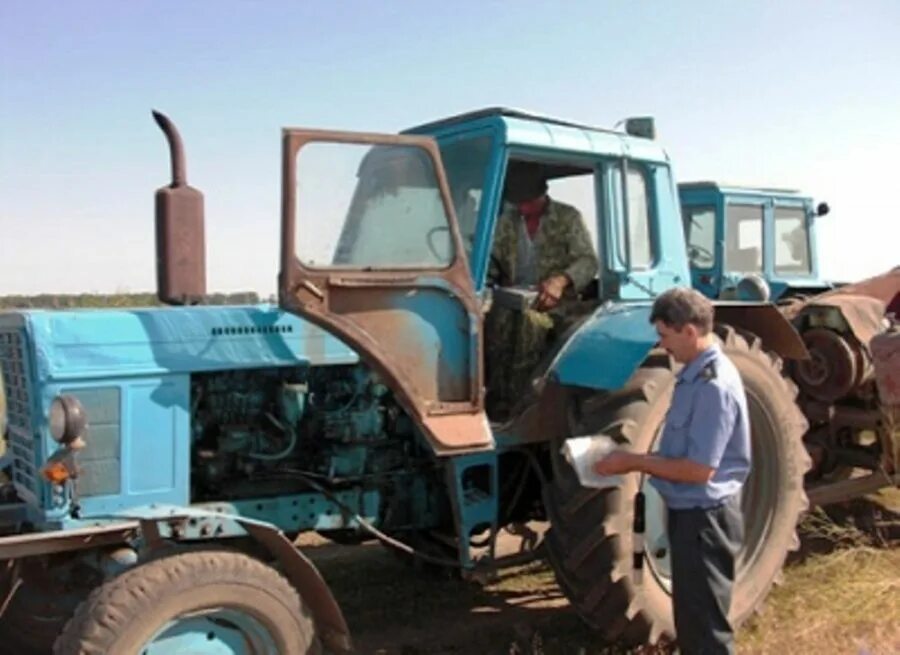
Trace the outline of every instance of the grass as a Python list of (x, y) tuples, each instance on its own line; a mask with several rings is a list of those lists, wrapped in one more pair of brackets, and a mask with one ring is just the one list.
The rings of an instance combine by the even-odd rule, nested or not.
[(767, 601), (764, 612), (743, 629), (739, 636), (739, 652), (748, 654), (780, 652), (801, 653), (863, 653), (893, 655), (900, 652), (900, 551), (877, 549), (866, 546), (856, 546), (821, 555), (812, 556), (806, 561), (788, 568), (784, 585), (774, 590)]
[(794, 653), (865, 653), (873, 655), (900, 653), (900, 553), (897, 532), (900, 504), (900, 489), (889, 488), (869, 497), (828, 508), (827, 512), (820, 508), (806, 515), (800, 526), (803, 548), (794, 563), (785, 568), (785, 583), (769, 595), (763, 613), (747, 624), (739, 635), (739, 652), (751, 654), (787, 651)]

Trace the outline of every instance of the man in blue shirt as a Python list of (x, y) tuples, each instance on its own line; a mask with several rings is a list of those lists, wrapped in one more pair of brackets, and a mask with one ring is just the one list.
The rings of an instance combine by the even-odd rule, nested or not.
[(656, 299), (649, 320), (655, 324), (663, 348), (684, 366), (678, 376), (656, 455), (617, 451), (595, 464), (596, 472), (606, 475), (635, 472), (650, 474), (650, 481), (668, 506), (668, 531), (672, 568), (672, 599), (678, 643), (684, 654), (734, 653), (733, 630), (728, 617), (730, 607), (736, 559), (743, 537), (743, 522), (740, 506), (740, 493), (750, 469), (750, 428), (745, 394), (739, 374), (733, 363), (723, 354), (712, 331), (714, 310), (708, 299), (690, 288), (671, 289)]

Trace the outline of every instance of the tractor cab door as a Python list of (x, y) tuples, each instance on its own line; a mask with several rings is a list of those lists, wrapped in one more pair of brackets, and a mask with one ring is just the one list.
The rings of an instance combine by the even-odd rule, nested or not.
[(287, 129), (283, 135), (282, 255), (279, 292), (281, 307), (317, 325), (351, 345), (391, 389), (439, 455), (491, 448), (493, 441), (483, 404), (481, 316), (437, 146), (431, 138), (423, 137)]

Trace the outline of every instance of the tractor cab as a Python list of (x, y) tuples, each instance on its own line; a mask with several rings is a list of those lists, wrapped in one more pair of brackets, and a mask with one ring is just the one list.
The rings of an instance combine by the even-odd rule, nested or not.
[(797, 295), (814, 295), (835, 286), (820, 277), (815, 228), (816, 219), (828, 213), (828, 205), (822, 202), (815, 207), (811, 198), (792, 190), (728, 186), (713, 182), (692, 182), (679, 184), (678, 189), (694, 287), (711, 298), (763, 301), (778, 300)]
[[(537, 361), (550, 356), (571, 324), (589, 319), (603, 303), (649, 303), (656, 294), (690, 280), (669, 160), (661, 146), (648, 138), (505, 109), (486, 109), (418, 126), (397, 136), (285, 130), (282, 305), (334, 332), (364, 355), (383, 375), (396, 379), (409, 406), (436, 443), (452, 448), (487, 446), (490, 430), (469, 424), (460, 429), (443, 427), (483, 414), (484, 366), (495, 343), (483, 324), (499, 306), (532, 310), (543, 278), (505, 281), (496, 275), (496, 238), (501, 216), (512, 209), (504, 192), (516, 170), (528, 169), (546, 185), (548, 197), (578, 213), (594, 264), (587, 278), (570, 285), (567, 324), (556, 325), (514, 399), (524, 399), (544, 368)], [(643, 344), (606, 385), (623, 382), (656, 339), (644, 315), (636, 329)], [(558, 247), (566, 251), (571, 244), (560, 241)]]
[(677, 232), (677, 215), (669, 159), (662, 146), (633, 129), (630, 133), (589, 126), (512, 109), (494, 108), (464, 114), (411, 128), (406, 133), (432, 136), (437, 142), (446, 172), (455, 212), (470, 260), (472, 280), (479, 293), (490, 285), (491, 252), (499, 215), (511, 209), (503, 191), (514, 171), (526, 166), (536, 168), (547, 183), (549, 197), (579, 210), (600, 263), (595, 282), (581, 296), (597, 301), (646, 299), (678, 283), (686, 284), (687, 263), (684, 254), (678, 250), (683, 240)]

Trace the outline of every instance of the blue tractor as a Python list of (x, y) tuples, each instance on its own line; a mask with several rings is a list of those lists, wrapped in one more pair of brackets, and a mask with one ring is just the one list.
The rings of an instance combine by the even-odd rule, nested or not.
[[(561, 448), (570, 436), (606, 434), (633, 451), (653, 451), (675, 382), (675, 369), (647, 320), (656, 294), (691, 280), (675, 182), (666, 152), (652, 139), (507, 109), (488, 109), (419, 126), (397, 135), (290, 129), (283, 130), (280, 306), (202, 306), (205, 289), (203, 198), (185, 182), (182, 142), (168, 118), (156, 115), (172, 147), (173, 182), (156, 193), (158, 294), (171, 307), (133, 310), (15, 311), (0, 314), (0, 363), (8, 405), (0, 496), (0, 632), (12, 652), (97, 653), (351, 653), (350, 632), (335, 599), (294, 538), (312, 530), (344, 543), (374, 537), (414, 560), (451, 567), (476, 580), (522, 558), (500, 556), (495, 545), (503, 527), (538, 520), (550, 525), (536, 551), (547, 556), (570, 603), (603, 640), (651, 644), (674, 632), (670, 598), (670, 569), (661, 502), (644, 478), (626, 475), (618, 486), (601, 490), (583, 487)], [(485, 355), (496, 345), (483, 338), (484, 321), (504, 298), (527, 297), (528, 290), (494, 288), (487, 272), (507, 171), (522, 162), (539, 167), (553, 194), (581, 207), (600, 260), (599, 274), (578, 299), (581, 310), (534, 371), (509, 412), (501, 416), (485, 410)], [(719, 307), (716, 331), (748, 387), (755, 467), (744, 496), (748, 534), (738, 573), (732, 616), (739, 623), (761, 604), (796, 541), (795, 525), (806, 504), (802, 478), (809, 465), (794, 387), (780, 374), (780, 359), (807, 355), (797, 332), (773, 305), (732, 301)], [(647, 495), (646, 570), (642, 583), (632, 576), (634, 500), (639, 489)]]
[(678, 189), (694, 286), (710, 298), (747, 298), (774, 301), (798, 295), (816, 295), (835, 287), (834, 283), (823, 280), (819, 268), (815, 221), (829, 212), (829, 206), (825, 202), (814, 206), (813, 199), (797, 191), (728, 185), (708, 181), (680, 183)]

